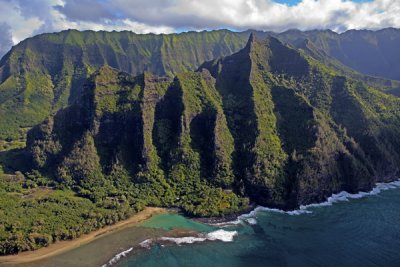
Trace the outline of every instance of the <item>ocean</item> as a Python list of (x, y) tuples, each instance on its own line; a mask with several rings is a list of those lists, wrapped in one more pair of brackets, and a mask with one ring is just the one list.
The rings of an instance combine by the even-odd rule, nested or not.
[(237, 266), (308, 266), (400, 266), (400, 181), (387, 184), (378, 184), (371, 192), (355, 194), (341, 193), (333, 196), (323, 203), (302, 207), (297, 211), (288, 212), (260, 207), (249, 213), (242, 215), (238, 219), (223, 225), (208, 225), (185, 217), (176, 213), (170, 213), (157, 215), (137, 225), (111, 233), (71, 251), (37, 262), (18, 266), (44, 267), (55, 266), (59, 267), (70, 266), (90, 267), (94, 266), (139, 267), (167, 267), (186, 266), (190, 267)]
[(389, 184), (378, 184), (376, 188), (369, 193), (352, 194), (343, 193), (333, 196), (325, 203), (303, 207), (296, 211), (287, 213), (277, 210), (272, 210), (260, 207), (250, 214), (242, 216), (230, 225), (209, 227), (197, 223), (178, 215), (160, 215), (142, 224), (147, 227), (173, 227), (173, 222), (179, 220), (178, 227), (184, 226), (205, 233), (203, 237), (190, 237), (170, 239), (168, 243), (163, 240), (155, 240), (148, 244), (144, 250), (121, 258), (116, 265), (120, 267), (199, 266), (317, 266), (400, 266), (400, 182), (396, 182)]

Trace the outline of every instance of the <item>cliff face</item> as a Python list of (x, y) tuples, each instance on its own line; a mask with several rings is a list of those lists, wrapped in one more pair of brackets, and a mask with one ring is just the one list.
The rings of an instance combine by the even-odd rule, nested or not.
[[(0, 141), (9, 140), (24, 139), (29, 128), (44, 120), (47, 116), (73, 103), (80, 94), (85, 82), (99, 67), (106, 65), (133, 75), (138, 75), (146, 71), (162, 76), (172, 77), (176, 74), (197, 69), (203, 62), (235, 53), (244, 47), (251, 31), (235, 32), (224, 30), (163, 35), (146, 34), (142, 35), (129, 32), (101, 32), (68, 30), (63, 32), (39, 35), (25, 40), (14, 47), (0, 60), (0, 134)], [(385, 89), (400, 88), (400, 83), (389, 79), (400, 79), (400, 68), (397, 48), (400, 44), (400, 30), (386, 29), (378, 32), (364, 31), (351, 31), (341, 34), (328, 31), (289, 31), (278, 34), (270, 32), (254, 32), (261, 40), (270, 35), (303, 51), (344, 75), (363, 81), (377, 88)], [(365, 76), (365, 74), (383, 77), (387, 79)], [(398, 94), (398, 89), (392, 94)]]
[(239, 197), (231, 192), (234, 182), (231, 157), (233, 150), (233, 139), (228, 129), (219, 94), (215, 88), (215, 80), (207, 71), (177, 75), (174, 79), (156, 77), (148, 73), (134, 77), (111, 68), (105, 65), (90, 78), (74, 104), (51, 117), (42, 124), (33, 128), (28, 134), (27, 144), (35, 167), (51, 175), (62, 185), (74, 188), (80, 193), (96, 201), (108, 196), (111, 187), (119, 197), (127, 198), (133, 203), (141, 203), (148, 205), (180, 206), (192, 214), (218, 215), (237, 211), (246, 206), (247, 200)]
[(53, 176), (60, 184), (74, 188), (79, 193), (95, 200), (110, 196), (128, 198), (133, 204), (179, 206), (191, 214), (216, 215), (237, 211), (247, 205), (247, 197), (258, 204), (286, 208), (323, 200), (333, 193), (343, 190), (352, 192), (370, 189), (376, 181), (391, 179), (398, 173), (400, 144), (396, 137), (400, 132), (399, 99), (381, 92), (330, 68), (301, 51), (289, 47), (272, 37), (260, 42), (252, 35), (244, 48), (233, 55), (205, 63), (195, 72), (186, 72), (171, 78), (159, 78), (147, 72), (135, 77), (104, 65), (93, 74), (70, 106), (49, 117), (44, 123), (33, 128), (28, 134), (27, 145), (35, 167)]
[(130, 32), (101, 32), (68, 30), (58, 33), (44, 34), (25, 40), (13, 48), (0, 62), (0, 118), (0, 139), (10, 139), (23, 138), (26, 132), (24, 130), (40, 122), (50, 114), (73, 103), (80, 92), (86, 79), (96, 70), (105, 64), (119, 70), (135, 75), (148, 71), (155, 74), (171, 76), (176, 73), (193, 70), (207, 60), (231, 54), (242, 48), (246, 41), (243, 37), (226, 30), (196, 33), (192, 32), (180, 34), (160, 35), (149, 34), (143, 35)]
[[(334, 118), (333, 114), (342, 113), (332, 101), (336, 97), (332, 96), (337, 79), (346, 81), (346, 78), (338, 76), (331, 70), (326, 69), (317, 62), (301, 53), (283, 45), (277, 39), (269, 38), (262, 43), (255, 41), (253, 36), (244, 49), (238, 53), (220, 60), (204, 64), (201, 68), (209, 69), (216, 78), (217, 87), (222, 97), (229, 126), (235, 139), (234, 165), (236, 176), (244, 185), (246, 194), (261, 204), (285, 207), (308, 203), (322, 200), (333, 193), (342, 190), (354, 191), (365, 190), (371, 186), (376, 175), (370, 165), (370, 161), (361, 148), (343, 128), (344, 118)], [(348, 92), (350, 85), (354, 82), (350, 80), (340, 85), (340, 90)], [(360, 84), (360, 90), (369, 90)], [(391, 98), (395, 103), (398, 99)], [(351, 109), (348, 104), (342, 104)], [(353, 115), (347, 113), (345, 117)]]

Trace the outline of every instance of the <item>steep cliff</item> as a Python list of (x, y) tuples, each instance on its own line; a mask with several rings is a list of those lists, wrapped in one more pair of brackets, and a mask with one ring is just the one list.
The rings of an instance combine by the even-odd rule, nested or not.
[(323, 200), (333, 193), (343, 190), (351, 192), (370, 189), (376, 181), (391, 180), (399, 173), (400, 143), (396, 137), (400, 132), (400, 99), (370, 87), (318, 61), (303, 51), (285, 45), (271, 36), (260, 42), (252, 34), (245, 47), (233, 55), (204, 63), (197, 71), (178, 74), (173, 78), (159, 78), (147, 72), (135, 77), (105, 65), (92, 75), (71, 106), (63, 109), (29, 132), (27, 146), (36, 168), (48, 173), (62, 185), (74, 188), (80, 194), (98, 201), (108, 196), (128, 198), (132, 204), (177, 206), (194, 215), (219, 215), (240, 210), (248, 204), (246, 197), (258, 204), (290, 209), (300, 205)]
[[(9, 141), (24, 140), (28, 129), (44, 120), (47, 116), (73, 103), (83, 88), (84, 81), (100, 67), (106, 65), (133, 75), (138, 75), (146, 71), (159, 75), (172, 77), (176, 74), (197, 69), (203, 62), (232, 54), (243, 48), (251, 32), (254, 32), (261, 40), (270, 35), (301, 50), (344, 75), (360, 80), (380, 89), (400, 88), (400, 83), (389, 79), (400, 79), (400, 70), (397, 50), (400, 40), (400, 30), (392, 29), (385, 29), (381, 31), (351, 31), (340, 34), (329, 31), (308, 31), (304, 32), (292, 30), (280, 34), (269, 32), (253, 31), (237, 32), (222, 30), (207, 32), (192, 32), (176, 34), (137, 34), (130, 32), (102, 32), (69, 30), (57, 33), (45, 34), (26, 39), (14, 47), (0, 60), (0, 135), (0, 145), (3, 140)], [(365, 74), (387, 78), (370, 77)], [(399, 90), (393, 90), (394, 95)]]

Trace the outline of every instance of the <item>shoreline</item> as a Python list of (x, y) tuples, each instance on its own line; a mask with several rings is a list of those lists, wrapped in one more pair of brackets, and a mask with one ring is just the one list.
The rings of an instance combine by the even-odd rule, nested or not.
[(346, 191), (341, 191), (334, 193), (328, 197), (323, 201), (317, 202), (313, 202), (304, 205), (300, 205), (293, 209), (288, 209), (288, 210), (271, 207), (260, 206), (253, 203), (250, 204), (249, 207), (239, 212), (220, 217), (204, 217), (190, 218), (196, 221), (207, 224), (217, 226), (232, 225), (232, 221), (235, 225), (239, 220), (255, 217), (253, 215), (259, 211), (270, 211), (288, 214), (291, 215), (298, 215), (313, 212), (308, 210), (310, 208), (326, 206), (330, 206), (335, 203), (344, 201), (348, 201), (350, 199), (357, 199), (377, 195), (384, 191), (395, 188), (400, 188), (400, 179), (398, 178), (393, 180), (391, 179), (380, 182), (376, 182), (372, 188), (368, 191), (359, 191), (354, 193), (350, 193)]
[[(247, 218), (253, 217), (255, 213), (261, 210), (271, 211), (293, 215), (299, 215), (305, 213), (311, 213), (308, 208), (323, 206), (329, 206), (337, 202), (346, 201), (349, 199), (356, 199), (379, 194), (383, 191), (393, 188), (400, 187), (400, 179), (385, 183), (376, 183), (372, 190), (367, 192), (350, 193), (342, 191), (329, 197), (326, 201), (302, 206), (295, 210), (287, 211), (259, 206), (251, 204), (245, 209), (239, 212), (219, 217), (194, 217), (183, 214), (181, 210), (177, 208), (170, 209), (157, 207), (147, 207), (143, 210), (127, 219), (119, 222), (113, 225), (109, 225), (73, 240), (64, 241), (60, 241), (52, 244), (47, 247), (32, 251), (27, 251), (12, 255), (0, 256), (0, 266), (14, 264), (23, 264), (45, 259), (74, 249), (91, 242), (105, 235), (110, 234), (128, 227), (133, 226), (150, 218), (155, 215), (166, 213), (178, 213), (186, 217), (198, 222), (211, 225), (224, 225), (225, 223), (229, 225), (231, 221), (240, 219), (240, 217)], [(174, 237), (181, 237), (187, 234), (187, 232), (177, 230), (171, 235)]]
[(187, 217), (195, 221), (206, 224), (211, 225), (227, 223), (232, 221), (236, 219), (242, 215), (247, 214), (254, 210), (254, 209), (258, 207), (259, 206), (254, 203), (250, 203), (248, 207), (237, 212), (231, 214), (227, 214), (222, 216), (200, 217), (193, 217), (185, 215)]
[(0, 265), (19, 264), (32, 262), (45, 259), (49, 257), (57, 255), (71, 250), (77, 248), (105, 235), (139, 223), (150, 218), (155, 215), (169, 212), (168, 209), (164, 208), (152, 207), (146, 207), (145, 209), (135, 214), (129, 218), (112, 225), (107, 226), (84, 235), (78, 238), (72, 240), (62, 241), (57, 242), (45, 247), (32, 251), (27, 251), (12, 255), (0, 256)]

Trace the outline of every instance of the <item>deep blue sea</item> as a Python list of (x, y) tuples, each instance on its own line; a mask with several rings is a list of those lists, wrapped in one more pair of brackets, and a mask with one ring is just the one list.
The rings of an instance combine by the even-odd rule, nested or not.
[(296, 212), (286, 213), (281, 211), (259, 208), (257, 212), (242, 216), (239, 220), (227, 226), (211, 226), (198, 223), (176, 214), (165, 214), (156, 216), (142, 224), (142, 227), (171, 229), (175, 227), (195, 230), (203, 234), (176, 238), (167, 237), (163, 238), (150, 239), (142, 243), (142, 247), (147, 247), (136, 252), (128, 251), (125, 258), (121, 256), (116, 265), (120, 267), (147, 267), (204, 266), (208, 267), (217, 266), (374, 266), (400, 266), (400, 182), (389, 185), (379, 185), (373, 192), (351, 195), (344, 193), (332, 197), (326, 203), (304, 207)]

